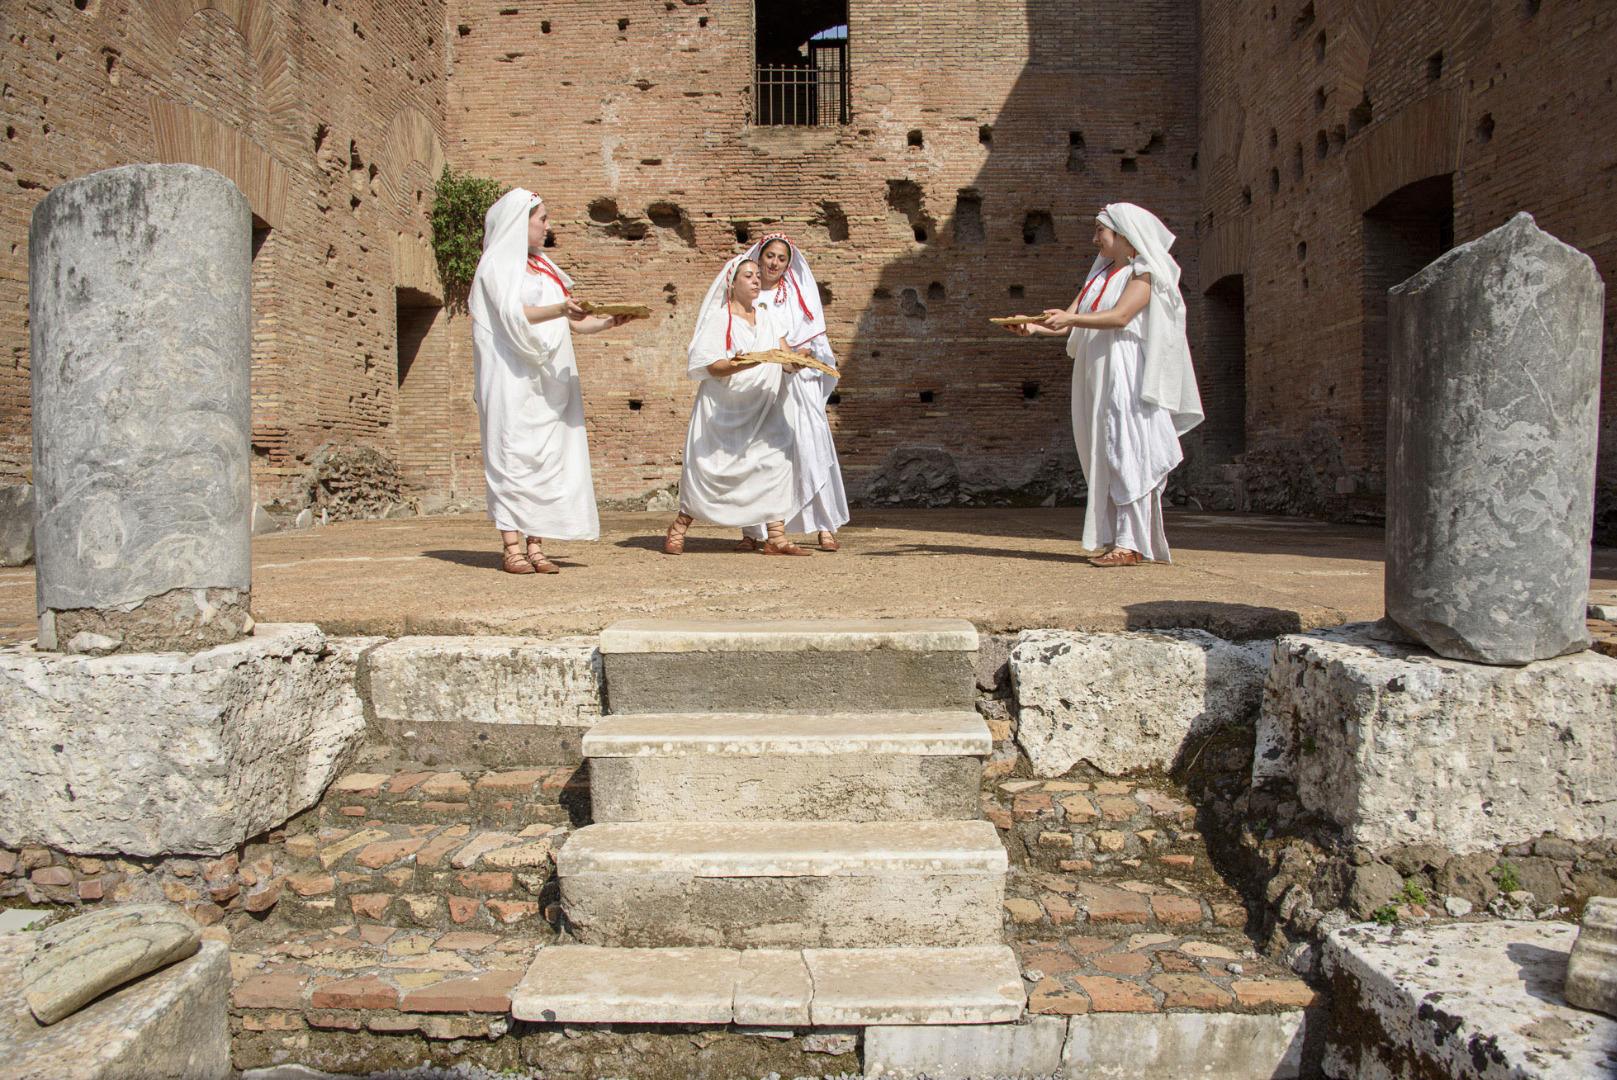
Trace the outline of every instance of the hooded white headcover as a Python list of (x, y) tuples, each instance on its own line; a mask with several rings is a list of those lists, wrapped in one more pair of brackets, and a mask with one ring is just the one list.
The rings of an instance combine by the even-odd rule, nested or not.
[[(482, 253), (467, 302), (472, 322), (489, 330), (503, 350), (537, 367), (550, 361), (570, 328), (563, 317), (536, 324), (529, 323), (523, 311), (522, 294), (527, 275), (529, 213), (544, 201), (537, 195), (523, 188), (515, 188), (500, 197), (486, 213)], [(570, 291), (573, 284), (570, 278), (541, 254), (541, 258)]]
[(787, 336), (787, 344), (794, 349), (807, 343), (818, 360), (835, 366), (835, 360), (826, 335), (826, 322), (818, 285), (805, 257), (797, 246), (783, 233), (770, 233), (748, 249), (745, 256), (761, 263), (763, 248), (776, 239), (786, 243), (790, 251), (790, 261), (777, 290), (784, 287), (786, 293), (785, 310), (790, 319), (791, 332)]
[[(1132, 203), (1108, 203), (1096, 220), (1124, 238), (1136, 249), (1135, 269), (1151, 274), (1151, 295), (1147, 307), (1144, 339), (1145, 351), (1142, 373), (1142, 399), (1167, 410), (1172, 414), (1176, 434), (1183, 435), (1202, 421), (1203, 413), (1187, 338), (1185, 305), (1179, 287), (1181, 268), (1168, 252), (1177, 238), (1156, 215)], [(1098, 255), (1089, 275), (1097, 273), (1107, 261)]]
[(730, 288), (741, 264), (750, 259), (744, 254), (730, 258), (710, 285), (698, 314), (693, 334), (688, 347), (688, 377), (697, 380), (707, 377), (706, 368), (715, 362), (736, 355), (737, 351), (731, 331), (733, 319), (729, 306)]

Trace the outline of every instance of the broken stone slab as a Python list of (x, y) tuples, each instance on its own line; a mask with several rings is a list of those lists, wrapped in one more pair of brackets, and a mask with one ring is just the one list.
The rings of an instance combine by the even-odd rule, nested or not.
[(38, 933), (34, 952), (23, 965), (20, 975), (24, 998), (35, 1019), (44, 1026), (57, 1023), (106, 991), (195, 954), (200, 946), (200, 927), (184, 912), (167, 904), (138, 904), (100, 910), (57, 923)]
[(1046, 1077), (1060, 1070), (1068, 1026), (1066, 1019), (1052, 1016), (1032, 1016), (1022, 1023), (920, 1026), (870, 1026), (865, 1031), (864, 1075), (869, 1080), (973, 1080), (984, 1077)]
[(1387, 507), (1385, 599), (1388, 617), (1438, 654), (1471, 662), (1519, 665), (1581, 650), (1589, 644), (1584, 619), (1591, 555), (1605, 288), (1592, 259), (1539, 229), (1529, 214), (1519, 213), (1502, 226), (1444, 255), (1388, 294), (1389, 325)]
[(1576, 928), (1570, 923), (1490, 921), (1395, 929), (1363, 924), (1330, 933), (1324, 946), (1323, 965), (1332, 987), (1323, 1073), (1332, 1080), (1352, 1080), (1367, 1076), (1464, 1076), (1487, 1080), (1581, 1080), (1610, 1074), (1611, 1048), (1617, 1045), (1617, 1020), (1571, 1007), (1561, 994)]
[(1592, 897), (1586, 904), (1580, 930), (1571, 951), (1564, 994), (1569, 1004), (1582, 1009), (1597, 1011), (1617, 1018), (1617, 897)]
[(351, 653), (332, 648), (314, 625), (261, 625), (251, 638), (195, 653), (122, 654), (93, 658), (39, 652), (26, 645), (0, 649), (0, 760), (8, 761), (7, 798), (0, 800), (0, 845), (38, 844), (80, 854), (222, 854), (313, 805), (361, 740), (365, 724)]
[(864, 620), (783, 620), (772, 622), (720, 620), (630, 620), (612, 625), (601, 633), (602, 658), (613, 714), (700, 712), (797, 712), (807, 700), (826, 711), (852, 713), (895, 710), (972, 709), (975, 699), (976, 630), (967, 621), (946, 619)]
[(1019, 1019), (1026, 1001), (1020, 968), (1012, 951), (1002, 944), (929, 948), (808, 949), (804, 951), (814, 990), (810, 1016), (816, 1026), (838, 1026), (1005, 1023)]
[(742, 951), (735, 989), (733, 1021), (738, 1024), (765, 1027), (802, 1027), (811, 1024), (810, 1009), (814, 987), (804, 954), (797, 950), (750, 949)]
[(993, 750), (986, 722), (975, 712), (831, 714), (811, 712), (795, 714), (635, 714), (605, 718), (584, 737), (584, 753), (591, 763), (592, 814), (596, 822), (707, 820), (822, 820), (831, 805), (843, 821), (973, 819), (980, 816), (981, 759)]
[(582, 736), (602, 714), (605, 691), (600, 657), (593, 640), (581, 638), (552, 641), (500, 636), (422, 636), (399, 638), (369, 652), (362, 667), (362, 683), (366, 686), (380, 735), (415, 758), (429, 763), (484, 764), (499, 766), (577, 763)]
[(1027, 754), (1036, 776), (1057, 777), (1085, 762), (1109, 775), (1172, 768), (1186, 751), (1190, 742), (1226, 725), (1247, 721), (1257, 713), (1272, 642), (1230, 642), (1195, 629), (1144, 633), (1091, 633), (1036, 629), (1021, 634), (1011, 654), (1010, 669), (1018, 706), (1017, 742)]
[(38, 610), (53, 613), (56, 637), (66, 642), (83, 629), (113, 637), (136, 649), (199, 649), (239, 639), (246, 631), (250, 581), (251, 213), (246, 199), (228, 177), (196, 165), (142, 164), (109, 169), (58, 185), (34, 207), (29, 234), (29, 307)]
[(68, 1074), (87, 1080), (123, 1080), (134, 1077), (174, 1080), (223, 1080), (232, 1075), (228, 1010), (230, 987), (229, 945), (205, 940), (196, 954), (107, 993), (50, 1027), (37, 1024), (22, 1001), (21, 971), (35, 950), (39, 933), (0, 935), (0, 1054), (6, 1076), (24, 1080), (54, 1080)]
[(24, 566), (34, 560), (34, 517), (35, 507), (34, 490), (31, 484), (0, 485), (0, 567)]
[(1610, 766), (1617, 715), (1617, 660), (1587, 651), (1514, 668), (1477, 664), (1435, 656), (1420, 648), (1380, 640), (1372, 623), (1352, 625), (1279, 638), (1267, 679), (1257, 733), (1252, 780), (1256, 784), (1291, 783), (1303, 807), (1327, 816), (1342, 829), (1348, 842), (1376, 852), (1396, 845), (1430, 844), (1457, 854), (1494, 850), (1548, 834), (1576, 842), (1604, 839), (1617, 833), (1617, 774)]
[(518, 1020), (567, 1023), (676, 1023), (723, 1024), (730, 1023), (741, 954), (733, 950), (710, 948), (674, 949), (633, 949), (584, 946), (542, 947), (522, 980), (512, 992), (511, 1013)]
[(1306, 1013), (1300, 1009), (1270, 1014), (1248, 1015), (1229, 1013), (1091, 1013), (1072, 1017), (1062, 1060), (1068, 1075), (1099, 1080), (1132, 1080), (1144, 1076), (1174, 1077), (1189, 1080), (1289, 1080), (1304, 1075)]

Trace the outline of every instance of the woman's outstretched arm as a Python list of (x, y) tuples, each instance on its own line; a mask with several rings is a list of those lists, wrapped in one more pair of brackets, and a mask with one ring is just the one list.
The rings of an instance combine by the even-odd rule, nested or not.
[(1128, 282), (1113, 309), (1101, 312), (1081, 313), (1071, 310), (1047, 309), (1041, 325), (1054, 332), (1062, 332), (1075, 328), (1095, 330), (1115, 330), (1125, 326), (1148, 304), (1150, 297), (1150, 275), (1139, 275)]

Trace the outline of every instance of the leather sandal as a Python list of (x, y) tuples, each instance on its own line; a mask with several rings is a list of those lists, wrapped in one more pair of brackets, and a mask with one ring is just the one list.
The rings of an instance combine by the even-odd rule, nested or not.
[(1145, 561), (1141, 553), (1123, 548), (1115, 548), (1109, 552), (1090, 560), (1092, 566), (1105, 568), (1141, 565)]
[(741, 540), (736, 544), (733, 550), (740, 553), (750, 553), (759, 551), (761, 544), (755, 539), (744, 535)]
[(783, 523), (771, 523), (766, 526), (768, 538), (761, 548), (762, 554), (767, 555), (794, 556), (808, 556), (813, 553), (800, 547), (786, 538)]
[(819, 550), (829, 552), (835, 552), (839, 550), (840, 546), (833, 532), (822, 530), (818, 534), (818, 544)]
[(539, 538), (533, 537), (527, 537), (527, 543), (526, 556), (536, 572), (540, 574), (556, 574), (560, 572), (560, 568), (550, 561), (544, 554), (540, 546), (541, 542)]
[(666, 531), (663, 547), (664, 553), (675, 555), (683, 555), (686, 534), (694, 519), (680, 511)]
[(504, 543), (504, 553), (501, 568), (504, 572), (518, 575), (533, 574), (537, 572), (535, 568), (524, 553), (520, 542)]

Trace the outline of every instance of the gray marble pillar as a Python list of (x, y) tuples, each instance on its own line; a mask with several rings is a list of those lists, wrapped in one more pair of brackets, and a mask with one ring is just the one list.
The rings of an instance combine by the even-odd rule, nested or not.
[(56, 187), (35, 209), (30, 228), (30, 301), (36, 558), (41, 647), (77, 651), (197, 649), (240, 638), (250, 626), (250, 304), (251, 218), (247, 201), (230, 180), (210, 169), (187, 165), (135, 165), (99, 172)]
[(1446, 657), (1483, 663), (1519, 665), (1587, 648), (1585, 605), (1589, 586), (1604, 289), (1591, 258), (1540, 230), (1528, 214), (1519, 214), (1495, 230), (1450, 252), (1389, 292), (1390, 338), (1385, 605), (1389, 618), (1429, 648)]

